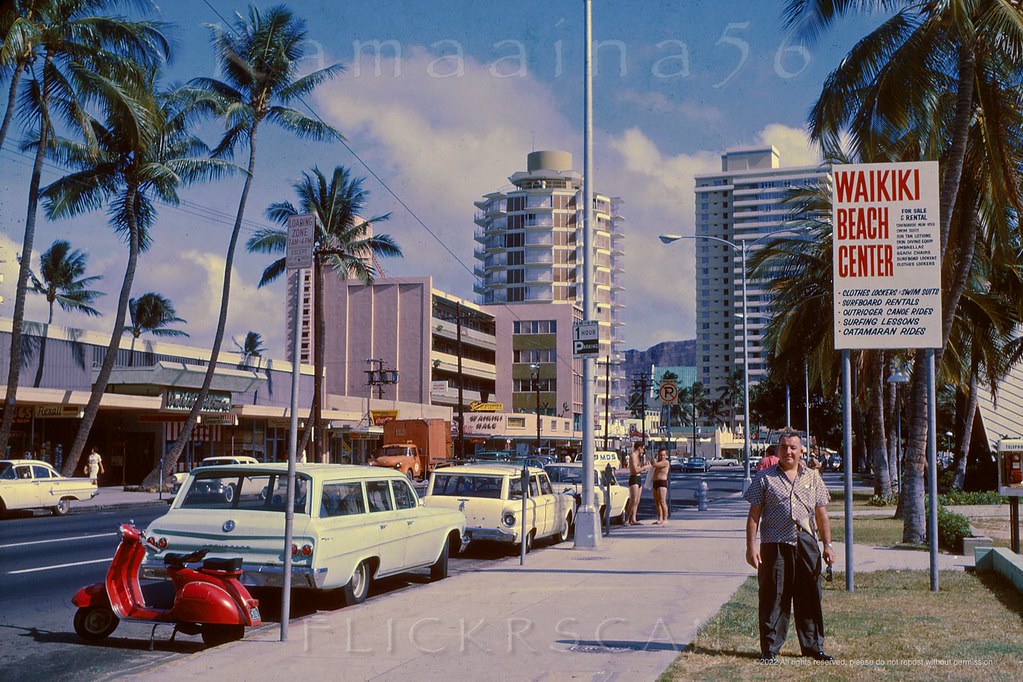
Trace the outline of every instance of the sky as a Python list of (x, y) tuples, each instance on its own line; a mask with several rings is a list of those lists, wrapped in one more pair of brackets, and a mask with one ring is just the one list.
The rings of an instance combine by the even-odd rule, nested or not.
[[(349, 144), (305, 142), (267, 125), (260, 129), (255, 176), (236, 257), (224, 350), (228, 351), (250, 331), (261, 333), (267, 356), (284, 356), (284, 284), (256, 287), (269, 256), (245, 253), (244, 242), (257, 228), (270, 225), (263, 212), (272, 201), (295, 200), (292, 184), (316, 166), (327, 174), (341, 164), (366, 181), (369, 215), (391, 214), (377, 230), (392, 235), (405, 257), (381, 261), (381, 276), (433, 276), (435, 287), (473, 301), (473, 201), (509, 185), (508, 176), (525, 169), (529, 151), (561, 148), (573, 153), (575, 169), (582, 171), (584, 3), (580, 0), (375, 0), (371, 2), (292, 0), (289, 7), (308, 24), (306, 71), (340, 62), (345, 73), (320, 87), (306, 102), (320, 117), (340, 130)], [(782, 29), (783, 0), (592, 0), (594, 44), (594, 191), (624, 199), (624, 348), (644, 349), (661, 341), (695, 338), (694, 253), (691, 239), (661, 246), (658, 233), (694, 233), (694, 176), (719, 171), (721, 153), (735, 147), (775, 145), (783, 166), (811, 165), (819, 158), (805, 134), (805, 120), (828, 74), (877, 20), (865, 17), (844, 20), (812, 44), (803, 44)], [(160, 206), (152, 249), (141, 258), (132, 296), (154, 291), (170, 298), (190, 337), (184, 343), (208, 347), (215, 333), (226, 250), (243, 183), (241, 176), (183, 189), (181, 206)], [(98, 212), (73, 219), (38, 222), (32, 264), (55, 239), (67, 239), (88, 255), (88, 275), (101, 275), (100, 319), (55, 312), (55, 324), (108, 333), (128, 251)], [(222, 24), (247, 5), (223, 0), (164, 0), (158, 18), (168, 23), (175, 51), (167, 82), (183, 82), (195, 76), (218, 76), (207, 25)], [(0, 316), (11, 318), (32, 156), (17, 147), (23, 132), (15, 131), (0, 153), (0, 291)], [(29, 296), (26, 319), (46, 321), (46, 306), (41, 296)], [(212, 122), (201, 131), (212, 144), (223, 124)], [(57, 179), (61, 169), (49, 164), (42, 183)]]

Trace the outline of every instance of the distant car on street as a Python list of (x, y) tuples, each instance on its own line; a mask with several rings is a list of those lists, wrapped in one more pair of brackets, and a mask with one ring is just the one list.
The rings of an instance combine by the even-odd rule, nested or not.
[[(257, 464), (260, 462), (255, 458), (250, 456), (234, 455), (228, 456), (213, 456), (203, 459), (195, 468), (233, 464)], [(189, 472), (177, 472), (172, 477), (173, 492), (177, 492), (180, 487), (188, 477)]]
[(46, 462), (38, 460), (16, 459), (18, 460), (0, 460), (0, 515), (11, 509), (48, 508), (54, 515), (62, 516), (70, 510), (71, 502), (75, 500), (89, 500), (97, 494), (97, 484), (86, 478), (65, 478)]
[(722, 457), (712, 458), (708, 461), (708, 466), (713, 467), (735, 467), (739, 466), (739, 462), (736, 458)]
[[(583, 470), (582, 462), (550, 464), (545, 467), (555, 489), (571, 493), (575, 496), (577, 507), (582, 504)], [(619, 484), (612, 468), (610, 486), (610, 517), (612, 521), (625, 522), (625, 507), (628, 500), (629, 492), (628, 488)], [(601, 482), (603, 470), (595, 468), (593, 490), (594, 504), (598, 507), (599, 513), (603, 520), (606, 510), (604, 488)]]
[(683, 472), (698, 472), (705, 473), (709, 471), (710, 467), (707, 458), (700, 456), (695, 456), (688, 458), (683, 466)]

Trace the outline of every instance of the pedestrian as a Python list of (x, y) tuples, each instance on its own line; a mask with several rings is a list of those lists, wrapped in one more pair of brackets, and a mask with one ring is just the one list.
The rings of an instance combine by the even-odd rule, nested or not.
[[(831, 542), (831, 529), (826, 507), (830, 498), (821, 476), (801, 463), (802, 445), (798, 434), (787, 432), (781, 436), (778, 449), (778, 464), (754, 478), (743, 497), (750, 503), (746, 527), (746, 561), (758, 571), (759, 596), (760, 661), (773, 663), (786, 638), (791, 608), (794, 607), (795, 622), (802, 655), (818, 661), (830, 661), (834, 658), (824, 652), (824, 630), (821, 599), (821, 552), (816, 535), (818, 531), (824, 544), (823, 559), (830, 567), (836, 557)], [(760, 538), (759, 548), (757, 544), (758, 530)]]
[(765, 457), (762, 458), (758, 463), (756, 467), (756, 471), (762, 471), (770, 467), (778, 464), (779, 459), (777, 455), (777, 448), (774, 444), (768, 446)]
[(31, 450), (26, 450), (23, 455), (23, 459), (30, 460), (34, 459), (33, 458), (33, 454)]
[(668, 519), (668, 504), (667, 500), (668, 484), (668, 479), (670, 472), (670, 462), (666, 447), (659, 447), (656, 458), (652, 465), (653, 469), (651, 474), (653, 481), (653, 495), (657, 519), (655, 525), (665, 524)]
[(642, 525), (637, 516), (642, 490), (643, 479), (642, 475), (650, 466), (644, 463), (645, 444), (641, 441), (636, 441), (630, 454), (628, 462), (629, 476), (629, 497), (627, 505), (627, 516), (629, 525)]
[(95, 446), (91, 448), (87, 461), (88, 476), (94, 484), (98, 484), (98, 476), (104, 472), (104, 469), (101, 456), (98, 452)]

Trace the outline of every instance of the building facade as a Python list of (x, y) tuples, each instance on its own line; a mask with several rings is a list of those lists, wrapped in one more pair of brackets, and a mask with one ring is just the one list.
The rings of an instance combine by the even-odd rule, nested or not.
[[(482, 305), (515, 307), (524, 304), (556, 304), (581, 306), (583, 302), (583, 238), (582, 173), (572, 169), (572, 154), (564, 151), (539, 151), (528, 154), (527, 169), (510, 175), (511, 186), (485, 195), (475, 203), (475, 292)], [(594, 229), (592, 233), (595, 317), (600, 325), (600, 358), (617, 357), (622, 343), (619, 294), (621, 290), (623, 223), (620, 198), (594, 193)], [(603, 411), (603, 401), (609, 392), (615, 402), (621, 401), (624, 386), (621, 374), (613, 371), (611, 375), (611, 391), (606, 389), (604, 376), (597, 377), (597, 409)], [(549, 408), (557, 412), (564, 403), (581, 406), (581, 390), (570, 399), (559, 399)], [(512, 385), (512, 404), (518, 404), (527, 401), (520, 382)], [(531, 314), (520, 317), (534, 319), (554, 319), (549, 316)]]
[[(770, 239), (771, 233), (782, 231), (790, 211), (782, 204), (787, 188), (812, 185), (828, 178), (828, 166), (782, 167), (779, 152), (773, 146), (730, 150), (721, 156), (721, 173), (696, 176), (695, 180), (696, 236), (721, 238), (737, 245), (737, 249), (707, 238), (695, 241), (696, 269), (697, 378), (711, 395), (716, 395), (743, 371), (742, 273), (739, 243), (747, 242), (747, 258)], [(771, 315), (771, 294), (761, 281), (747, 278), (748, 350), (750, 383), (756, 383), (767, 376), (767, 359), (761, 344), (764, 328)]]

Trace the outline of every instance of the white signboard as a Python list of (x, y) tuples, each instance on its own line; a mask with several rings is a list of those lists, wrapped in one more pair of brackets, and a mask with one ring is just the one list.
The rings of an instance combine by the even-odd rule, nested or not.
[(311, 214), (289, 216), (288, 223), (286, 249), (286, 270), (312, 268), (313, 252), (315, 244), (315, 217)]
[(839, 165), (833, 167), (833, 236), (834, 336), (836, 349), (938, 348), (942, 346), (938, 162)]
[(573, 324), (573, 357), (596, 358), (599, 354), (599, 322), (595, 320), (589, 320), (587, 321), (575, 321)]

